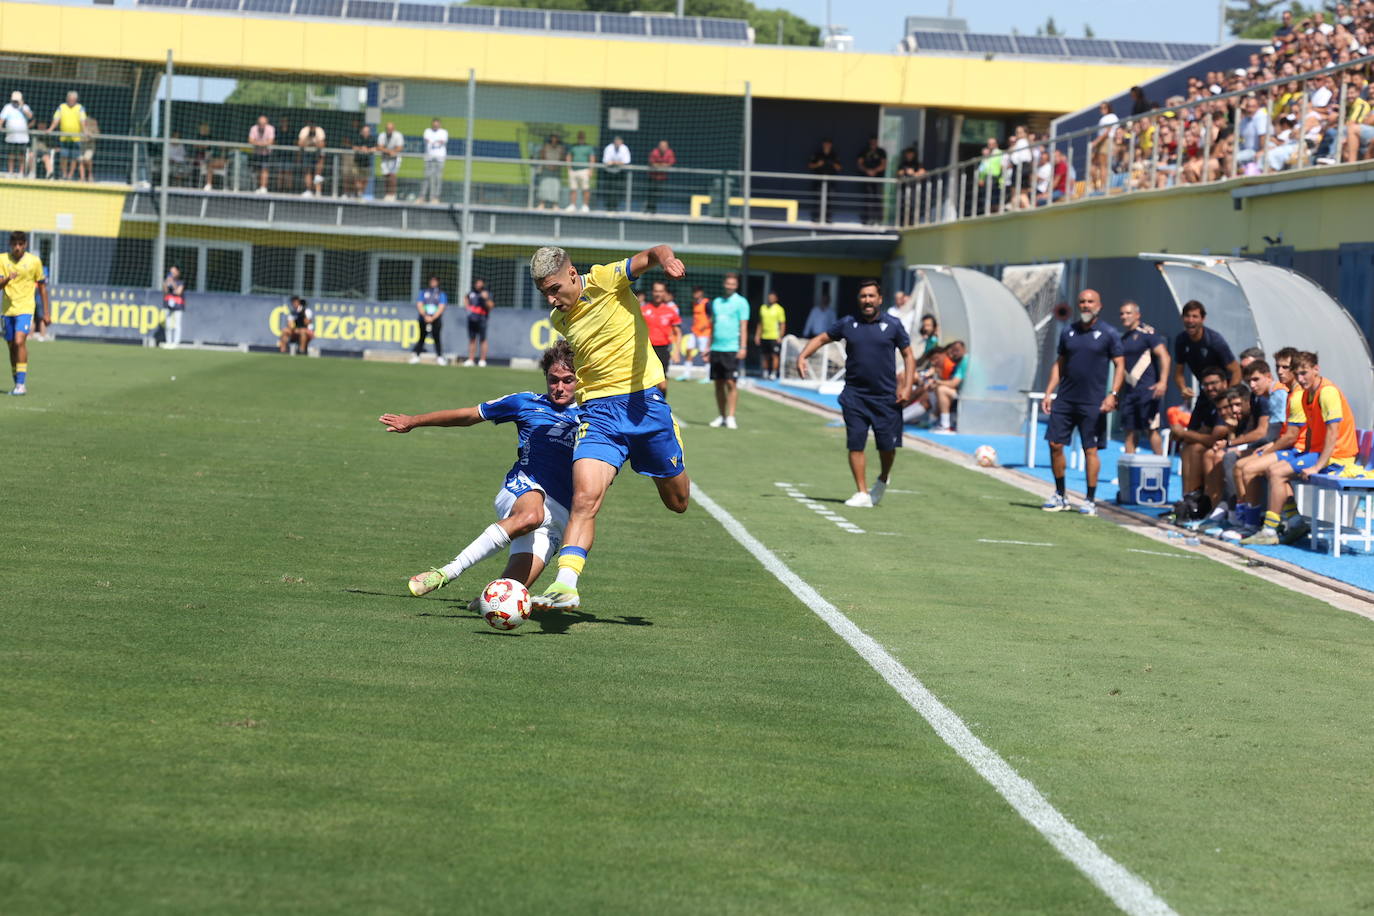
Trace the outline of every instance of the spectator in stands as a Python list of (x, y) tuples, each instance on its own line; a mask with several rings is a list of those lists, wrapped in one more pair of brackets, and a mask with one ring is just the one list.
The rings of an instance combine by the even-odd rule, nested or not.
[(919, 203), (919, 180), (927, 174), (918, 157), (914, 146), (910, 146), (903, 150), (896, 173), (898, 181), (898, 213), (897, 224), (905, 226), (914, 225), (920, 222)]
[[(857, 158), (857, 165), (860, 172), (870, 178), (882, 178), (886, 176), (887, 162), (887, 152), (879, 145), (877, 136), (870, 136), (864, 149)], [(862, 219), (865, 224), (879, 224), (882, 220), (883, 185), (875, 182), (862, 182), (861, 189), (864, 202)]]
[(353, 156), (345, 157), (350, 166), (346, 173), (346, 181), (345, 194), (350, 194), (361, 199), (366, 195), (369, 180), (373, 177), (377, 141), (372, 132), (371, 125), (361, 124), (352, 145)]
[(664, 139), (659, 141), (658, 145), (649, 153), (649, 165), (648, 186), (646, 194), (646, 212), (656, 213), (658, 204), (666, 187), (670, 171), (677, 161), (675, 153), (671, 148), (668, 141)]
[(1050, 201), (1055, 202), (1069, 198), (1070, 193), (1069, 183), (1070, 177), (1069, 161), (1063, 149), (1055, 148), (1052, 152), (1051, 160), (1052, 178)]
[(43, 166), (45, 179), (51, 179), (57, 176), (57, 167), (54, 160), (55, 152), (52, 147), (49, 127), (49, 123), (45, 121), (36, 121), (34, 131), (31, 136), (32, 149), (31, 154), (32, 164), (30, 177), (38, 178), (38, 167), (40, 162)]
[(87, 116), (85, 109), (79, 102), (79, 94), (70, 90), (66, 95), (66, 99), (55, 111), (52, 118), (53, 129), (58, 132), (58, 155), (62, 162), (62, 180), (72, 180), (76, 174), (81, 152), (80, 146), (84, 122)]
[(14, 91), (11, 96), (10, 102), (0, 109), (0, 124), (4, 131), (4, 148), (7, 154), (7, 174), (13, 176), (24, 176), (30, 172), (30, 128), (33, 121), (33, 113), (30, 107), (24, 103), (22, 92)]
[(198, 136), (202, 143), (196, 147), (203, 190), (208, 191), (214, 190), (214, 179), (219, 178), (228, 191), (228, 157), (226, 151), (221, 147), (208, 142), (211, 138), (211, 129), (209, 123), (203, 121), (198, 127)]
[(570, 194), (569, 202), (566, 209), (570, 211), (578, 209), (584, 212), (589, 211), (591, 195), (590, 188), (592, 173), (595, 161), (595, 148), (587, 142), (585, 131), (578, 131), (575, 144), (570, 147), (565, 157), (568, 164), (568, 183)]
[(1239, 146), (1235, 154), (1235, 160), (1238, 165), (1249, 166), (1267, 149), (1272, 128), (1268, 110), (1262, 106), (1257, 95), (1252, 93), (1245, 96), (1241, 108), (1242, 114), (1238, 122), (1237, 131)]
[(179, 132), (172, 131), (168, 149), (168, 157), (171, 187), (187, 187), (193, 179), (193, 166)]
[(326, 141), (326, 134), (322, 126), (316, 124), (311, 117), (307, 115), (307, 120), (297, 137), (298, 156), (303, 187), (302, 196), (320, 195), (323, 190)]
[(836, 191), (837, 185), (828, 179), (841, 173), (842, 167), (831, 138), (825, 138), (808, 161), (808, 171), (818, 179), (814, 184), (817, 207), (815, 217), (816, 221), (833, 222), (837, 201)]
[(163, 306), (166, 311), (164, 323), (164, 347), (175, 348), (180, 344), (182, 337), (181, 321), (185, 306), (185, 284), (179, 268), (173, 265), (170, 266), (162, 284), (163, 296)]
[(258, 184), (255, 193), (264, 194), (269, 192), (271, 164), (274, 155), (272, 148), (276, 141), (276, 130), (266, 115), (260, 115), (254, 125), (249, 128), (248, 141), (251, 147), (251, 168), (258, 173)]
[(1124, 452), (1135, 453), (1140, 435), (1147, 435), (1151, 451), (1157, 455), (1163, 454), (1162, 439), (1159, 429), (1160, 406), (1167, 389), (1171, 360), (1164, 337), (1142, 323), (1139, 305), (1134, 300), (1125, 300), (1120, 307), (1121, 339), (1125, 372), (1118, 409), (1118, 421), (1124, 433)]
[(537, 158), (543, 163), (536, 168), (537, 179), (536, 192), (536, 208), (541, 209), (557, 209), (561, 203), (561, 173), (568, 156), (567, 150), (557, 133), (551, 133), (545, 140), (538, 152)]
[(938, 415), (938, 424), (934, 431), (943, 434), (950, 434), (956, 431), (953, 422), (953, 405), (957, 401), (962, 383), (966, 377), (968, 361), (966, 346), (963, 341), (955, 340), (945, 347), (941, 358), (937, 360), (939, 367), (930, 388), (933, 400), (929, 407)]
[(1369, 90), (1368, 80), (1361, 74), (1356, 73), (1349, 76), (1347, 82), (1347, 99), (1346, 136), (1344, 140), (1342, 161), (1355, 162), (1371, 156), (1374, 152), (1374, 107), (1366, 96)]
[(433, 118), (429, 128), (425, 129), (422, 136), (424, 147), (424, 176), (418, 202), (440, 204), (443, 190), (444, 172), (448, 151), (449, 135), (439, 118)]
[(802, 336), (809, 339), (823, 332), (832, 325), (836, 319), (835, 313), (827, 293), (822, 293), (819, 302), (812, 307), (804, 324)]
[(998, 190), (1002, 182), (1004, 159), (997, 138), (989, 138), (982, 151), (982, 156), (975, 174), (977, 185), (976, 198), (974, 202), (974, 211), (984, 213), (996, 212), (998, 205)]
[[(1106, 414), (1118, 406), (1121, 386), (1126, 374), (1120, 337), (1111, 326), (1098, 320), (1102, 307), (1099, 293), (1085, 288), (1078, 296), (1078, 321), (1064, 328), (1059, 338), (1056, 361), (1052, 366), (1041, 407), (1050, 419), (1047, 432), (1056, 491), (1041, 507), (1046, 511), (1067, 511), (1073, 508), (1066, 498), (1066, 458), (1063, 448), (1071, 443), (1074, 430), (1078, 430), (1084, 453), (1086, 478), (1086, 501), (1078, 508), (1081, 515), (1096, 516), (1095, 493), (1100, 467), (1098, 450), (1106, 445)], [(1110, 390), (1108, 384), (1108, 366), (1112, 369)]]
[(1090, 187), (1095, 191), (1100, 192), (1106, 189), (1110, 158), (1119, 120), (1108, 101), (1104, 101), (1099, 104), (1098, 132), (1091, 141), (1089, 175)]
[(760, 353), (763, 379), (777, 379), (779, 375), (780, 347), (782, 338), (786, 333), (786, 313), (775, 290), (770, 290), (767, 295), (767, 303), (759, 308), (759, 318), (755, 331), (754, 342)]
[[(488, 344), (488, 321), (494, 303), (483, 278), (478, 277), (473, 282), (473, 287), (466, 296), (468, 349), (468, 356), (463, 366), (469, 367), (476, 366), (483, 367), (487, 366)], [(480, 354), (477, 348), (480, 341)]]
[[(1304, 451), (1282, 453), (1268, 471), (1268, 508), (1261, 531), (1240, 542), (1249, 545), (1295, 543), (1307, 534), (1307, 522), (1285, 503), (1285, 487), (1293, 477), (1306, 479), (1315, 474), (1324, 474), (1341, 477), (1355, 477), (1364, 475), (1358, 465), (1355, 417), (1347, 399), (1335, 385), (1322, 377), (1317, 353), (1301, 352), (1293, 360), (1296, 379), (1302, 390), (1301, 402), (1307, 438)], [(1281, 536), (1278, 529), (1281, 522), (1287, 522)]]
[(1030, 145), (1029, 133), (1024, 125), (1018, 125), (1014, 130), (1012, 144), (1007, 158), (1010, 171), (1010, 179), (1016, 191), (1014, 205), (1018, 209), (1030, 208), (1031, 203), (1030, 190), (1034, 182), (1033, 155)]
[(1153, 110), (1157, 107), (1155, 103), (1149, 100), (1140, 86), (1132, 86), (1129, 91), (1131, 102), (1131, 116), (1135, 116), (1147, 113)]
[(439, 277), (434, 276), (429, 279), (427, 287), (421, 291), (416, 301), (417, 319), (419, 326), (419, 335), (409, 362), (414, 364), (419, 362), (424, 351), (427, 337), (433, 337), (437, 365), (442, 367), (447, 365), (442, 348), (442, 319), (448, 303), (447, 294), (441, 289)]
[(1195, 378), (1200, 378), (1201, 371), (1210, 366), (1219, 366), (1226, 370), (1227, 375), (1222, 388), (1241, 382), (1241, 369), (1228, 343), (1219, 333), (1205, 326), (1206, 310), (1204, 305), (1196, 300), (1191, 300), (1185, 303), (1181, 311), (1181, 319), (1184, 329), (1174, 340), (1174, 382), (1183, 397), (1188, 400), (1195, 396), (1195, 390), (1185, 383), (1184, 368), (1189, 369)]
[(1202, 392), (1194, 406), (1187, 424), (1176, 422), (1171, 424), (1172, 439), (1177, 445), (1181, 460), (1183, 498), (1173, 509), (1174, 518), (1180, 523), (1205, 518), (1213, 509), (1212, 501), (1204, 492), (1204, 481), (1210, 466), (1208, 458), (1216, 442), (1228, 435), (1219, 404), (1222, 394), (1227, 388), (1227, 371), (1218, 366), (1209, 365), (1197, 373)]
[(290, 345), (294, 342), (297, 346), (297, 355), (308, 356), (310, 343), (313, 339), (313, 313), (305, 299), (299, 296), (292, 296), (290, 300), (290, 308), (286, 316), (279, 339), (279, 351), (284, 354), (289, 353)]
[(631, 151), (618, 134), (603, 150), (602, 159), (603, 168), (599, 183), (602, 208), (609, 211), (617, 211), (628, 208), (628, 203), (625, 199), (626, 183), (626, 172), (624, 168), (632, 163)]
[[(907, 333), (899, 323), (882, 320), (882, 289), (877, 280), (862, 280), (859, 286), (857, 316), (835, 322), (825, 331), (809, 340), (797, 357), (797, 371), (803, 379), (807, 374), (806, 358), (830, 341), (845, 341), (845, 386), (840, 396), (840, 404), (847, 432), (848, 463), (856, 485), (856, 493), (844, 502), (850, 507), (873, 507), (879, 504), (889, 483), (896, 452), (902, 437), (900, 405), (908, 400), (915, 373), (914, 359)], [(880, 471), (871, 489), (866, 482), (866, 442), (871, 429), (880, 458)], [(899, 354), (903, 359), (903, 371), (898, 379), (894, 357)]]
[(384, 200), (395, 201), (397, 196), (398, 173), (402, 162), (405, 145), (405, 136), (396, 130), (393, 122), (386, 122), (385, 130), (378, 138), (377, 148), (381, 158), (381, 173), (385, 181), (385, 191)]
[(641, 292), (640, 309), (648, 328), (650, 344), (662, 366), (665, 379), (657, 386), (666, 396), (668, 385), (668, 369), (670, 364), (678, 361), (681, 336), (681, 317), (680, 312), (669, 291), (666, 282), (659, 280), (653, 282), (650, 297), (646, 300)]
[(750, 316), (750, 307), (746, 298), (738, 292), (740, 281), (738, 273), (730, 272), (725, 275), (723, 282), (723, 294), (712, 300), (712, 341), (710, 355), (710, 377), (714, 383), (719, 415), (708, 424), (714, 428), (737, 429), (736, 410), (738, 395), (736, 379), (742, 371), (747, 352), (747, 326)]

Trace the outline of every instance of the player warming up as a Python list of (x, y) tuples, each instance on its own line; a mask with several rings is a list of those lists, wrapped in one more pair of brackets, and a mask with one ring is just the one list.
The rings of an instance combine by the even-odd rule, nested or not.
[(378, 419), (391, 432), (404, 433), (421, 426), (464, 427), (486, 422), (515, 422), (518, 436), (518, 455), (493, 503), (499, 520), (489, 526), (447, 565), (410, 577), (409, 589), (417, 598), (443, 586), (480, 561), (509, 544), (510, 556), (502, 576), (533, 585), (561, 541), (572, 495), (572, 446), (581, 414), (573, 404), (576, 385), (573, 354), (566, 340), (561, 340), (544, 352), (540, 363), (547, 385), (547, 393), (517, 392), (473, 407), (433, 412), (419, 415), (385, 414)]
[(8, 347), (14, 383), (11, 395), (25, 395), (27, 375), (27, 338), (31, 330), (37, 293), (42, 305), (42, 322), (44, 326), (51, 324), (51, 307), (42, 263), (37, 256), (27, 251), (28, 237), (24, 231), (16, 230), (10, 233), (8, 251), (0, 256), (0, 303), (3, 313), (3, 331)]
[(583, 410), (573, 455), (573, 494), (570, 516), (558, 562), (558, 578), (544, 594), (532, 598), (535, 608), (574, 609), (580, 606), (578, 581), (594, 538), (595, 519), (607, 490), (627, 458), (636, 472), (654, 479), (664, 506), (677, 513), (687, 511), (690, 489), (678, 426), (658, 385), (664, 379), (662, 366), (649, 344), (648, 330), (630, 283), (653, 266), (660, 266), (670, 279), (682, 279), (686, 269), (668, 245), (659, 245), (611, 264), (593, 266), (581, 275), (562, 248), (542, 247), (531, 256), (530, 271), (534, 283), (552, 307), (551, 325), (569, 341), (576, 356), (577, 398)]

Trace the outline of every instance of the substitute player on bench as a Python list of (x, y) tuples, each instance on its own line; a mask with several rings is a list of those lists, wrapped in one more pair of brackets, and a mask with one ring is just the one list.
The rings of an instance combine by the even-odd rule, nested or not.
[(518, 455), (494, 501), (498, 518), (447, 565), (411, 577), (408, 586), (413, 596), (422, 596), (449, 583), (469, 567), (510, 544), (510, 556), (502, 576), (533, 585), (558, 546), (566, 523), (572, 490), (572, 445), (581, 414), (572, 404), (576, 385), (571, 348), (564, 339), (544, 351), (540, 364), (548, 387), (545, 394), (525, 392), (511, 394), (476, 406), (417, 415), (385, 414), (378, 419), (391, 432), (404, 433), (421, 426), (469, 427), (489, 420), (498, 424), (514, 421), (518, 432)]
[(573, 500), (563, 547), (559, 554), (557, 581), (532, 601), (536, 608), (574, 609), (580, 606), (578, 581), (594, 539), (595, 519), (608, 488), (627, 458), (636, 472), (654, 479), (664, 506), (677, 513), (686, 512), (691, 484), (685, 472), (682, 445), (677, 423), (658, 385), (663, 379), (662, 366), (649, 344), (648, 330), (630, 282), (656, 265), (671, 279), (682, 279), (686, 269), (668, 245), (659, 245), (612, 264), (594, 266), (581, 275), (563, 249), (546, 245), (535, 252), (530, 261), (531, 278), (553, 309), (552, 327), (568, 339), (576, 356), (577, 396), (583, 412), (573, 456)]

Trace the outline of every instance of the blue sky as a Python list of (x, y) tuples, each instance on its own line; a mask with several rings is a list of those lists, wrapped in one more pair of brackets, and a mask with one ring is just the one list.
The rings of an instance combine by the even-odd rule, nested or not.
[[(1217, 37), (1219, 0), (1033, 0), (954, 0), (955, 16), (967, 19), (971, 31), (1007, 33), (1013, 28), (1030, 35), (1052, 15), (1058, 27), (1072, 36), (1081, 36), (1084, 24), (1090, 23), (1098, 37), (1214, 43)], [(856, 50), (876, 52), (892, 51), (902, 36), (903, 23), (907, 15), (945, 16), (950, 0), (829, 0), (834, 24), (846, 26), (854, 37)], [(761, 7), (781, 6), (817, 25), (825, 26), (827, 0), (756, 0)]]

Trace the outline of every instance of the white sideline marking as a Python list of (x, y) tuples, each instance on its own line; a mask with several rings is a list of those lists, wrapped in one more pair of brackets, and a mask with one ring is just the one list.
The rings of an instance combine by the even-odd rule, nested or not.
[(983, 777), (1029, 823), (1123, 911), (1134, 916), (1177, 916), (1147, 883), (1110, 857), (1048, 802), (1033, 785), (973, 734), (960, 717), (939, 701), (929, 689), (877, 643), (796, 574), (694, 483), (691, 496), (772, 574), (852, 648), (931, 725), (938, 735)]
[(1203, 557), (1191, 554), (1179, 554), (1135, 548), (1125, 548), (1127, 552), (1132, 552), (1176, 559), (1194, 560), (1203, 559)]
[(1029, 542), (1017, 540), (989, 539), (987, 538), (978, 538), (977, 542), (981, 543), (1014, 545), (1044, 547), (1052, 547), (1056, 545), (1051, 543), (1039, 542)]
[(775, 482), (775, 486), (783, 490), (786, 495), (834, 524), (842, 530), (855, 534), (866, 534), (865, 530), (844, 518), (828, 506), (809, 497), (798, 488), (805, 484), (794, 484), (787, 482)]

